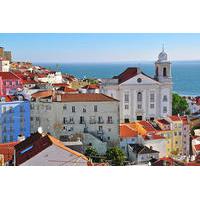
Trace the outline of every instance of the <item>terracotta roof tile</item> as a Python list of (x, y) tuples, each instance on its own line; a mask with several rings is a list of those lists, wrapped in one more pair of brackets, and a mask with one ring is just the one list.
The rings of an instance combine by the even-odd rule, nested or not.
[(120, 127), (120, 136), (121, 138), (125, 138), (136, 137), (138, 135), (137, 131), (133, 129), (125, 124), (121, 124)]
[(170, 124), (167, 120), (163, 119), (158, 119), (157, 121), (162, 124), (166, 125), (170, 125)]
[(181, 121), (180, 117), (177, 115), (173, 115), (168, 117), (173, 121)]
[(64, 102), (95, 102), (112, 101), (119, 101), (111, 97), (107, 96), (103, 94), (61, 94), (61, 101)]
[(137, 75), (138, 73), (138, 68), (136, 67), (132, 67), (128, 68), (123, 72), (117, 76), (112, 77), (119, 80), (119, 84), (120, 84)]
[(12, 160), (14, 153), (14, 146), (18, 144), (20, 142), (11, 142), (9, 143), (4, 143), (0, 144), (0, 154), (3, 154), (4, 156), (4, 162), (6, 162)]
[(11, 72), (0, 72), (0, 76), (3, 80), (6, 79), (20, 79), (18, 76)]
[(141, 125), (142, 125), (142, 126), (146, 131), (151, 132), (156, 132), (156, 130), (149, 122), (145, 121), (141, 121), (137, 122)]

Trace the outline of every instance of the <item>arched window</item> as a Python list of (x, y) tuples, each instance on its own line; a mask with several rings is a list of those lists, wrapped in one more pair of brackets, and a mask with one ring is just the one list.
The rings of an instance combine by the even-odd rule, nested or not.
[(137, 94), (137, 101), (140, 102), (142, 101), (142, 94), (143, 93), (139, 92)]
[(163, 68), (163, 76), (166, 77), (167, 75), (167, 69), (165, 68)]

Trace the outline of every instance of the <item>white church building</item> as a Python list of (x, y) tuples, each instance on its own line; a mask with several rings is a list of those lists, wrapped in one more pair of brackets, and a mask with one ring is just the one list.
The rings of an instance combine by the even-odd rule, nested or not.
[(110, 79), (103, 79), (100, 88), (102, 93), (117, 99), (120, 101), (120, 122), (131, 122), (137, 120), (152, 120), (155, 118), (165, 117), (172, 114), (172, 84), (171, 67), (171, 63), (168, 59), (167, 53), (165, 52), (163, 47), (163, 51), (159, 54), (158, 59), (155, 63), (155, 76), (151, 77), (143, 73), (139, 68), (135, 67), (128, 68), (120, 74)]

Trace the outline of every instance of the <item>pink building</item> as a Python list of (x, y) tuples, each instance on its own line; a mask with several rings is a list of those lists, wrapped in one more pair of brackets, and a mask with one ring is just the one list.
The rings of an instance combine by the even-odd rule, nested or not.
[(22, 89), (21, 79), (13, 73), (11, 72), (0, 72), (0, 95), (10, 95), (14, 94), (17, 90)]

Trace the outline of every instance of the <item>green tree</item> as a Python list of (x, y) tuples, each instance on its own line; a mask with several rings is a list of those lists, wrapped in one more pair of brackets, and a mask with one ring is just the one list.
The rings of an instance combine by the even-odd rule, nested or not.
[(125, 160), (125, 156), (122, 150), (118, 147), (113, 147), (109, 149), (106, 153), (107, 160), (111, 160), (112, 165), (120, 166), (123, 165), (123, 164)]
[(85, 155), (89, 158), (94, 162), (100, 162), (100, 159), (98, 154), (95, 148), (91, 147), (88, 147), (85, 151)]
[(181, 114), (179, 115), (189, 114), (189, 107), (187, 102), (186, 99), (185, 99), (177, 94), (175, 92), (172, 97), (172, 114), (174, 115)]

